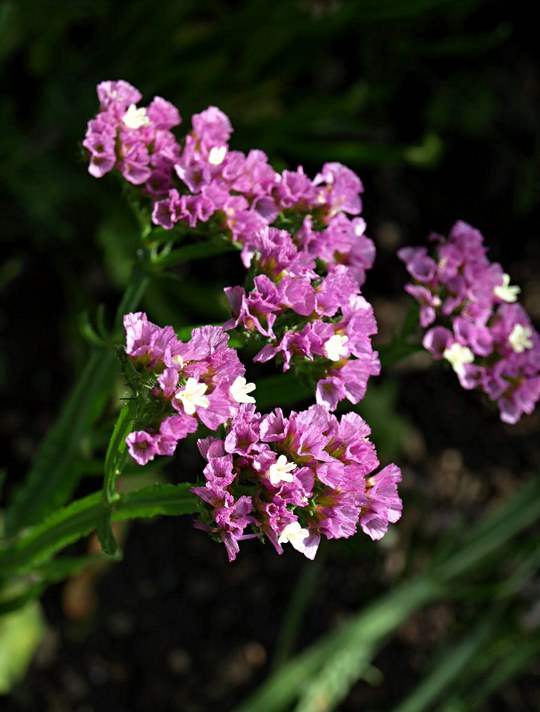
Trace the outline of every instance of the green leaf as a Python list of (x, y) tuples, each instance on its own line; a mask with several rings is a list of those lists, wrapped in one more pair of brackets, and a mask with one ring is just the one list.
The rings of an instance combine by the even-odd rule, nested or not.
[(113, 512), (113, 520), (118, 521), (130, 519), (155, 517), (159, 515), (170, 516), (176, 516), (196, 513), (198, 509), (199, 498), (189, 491), (194, 485), (190, 483), (176, 484), (156, 484), (140, 490), (122, 495)]
[(71, 494), (77, 483), (78, 469), (71, 466), (80, 453), (80, 444), (85, 434), (96, 419), (111, 391), (116, 371), (116, 363), (113, 353), (94, 351), (91, 355), (84, 370), (69, 397), (60, 416), (43, 441), (32, 467), (25, 480), (6, 510), (5, 525), (7, 535), (11, 536), (18, 530), (36, 522), (61, 505)]
[(23, 608), (1, 618), (0, 619), (0, 694), (8, 694), (16, 683), (22, 679), (29, 665), (42, 638), (45, 629), (40, 606), (36, 601), (32, 601)]
[(74, 576), (84, 569), (103, 560), (102, 554), (97, 553), (83, 556), (64, 556), (50, 561), (34, 569), (32, 575), (43, 579), (47, 584), (58, 582), (70, 577)]
[(313, 561), (304, 563), (293, 590), (286, 610), (280, 625), (272, 667), (273, 671), (284, 665), (293, 652), (303, 619), (312, 597), (316, 590), (316, 582), (320, 575), (323, 564), (326, 547), (320, 547), (317, 558)]
[[(71, 392), (58, 419), (45, 438), (39, 450), (32, 467), (15, 496), (6, 509), (5, 528), (7, 536), (13, 536), (18, 530), (38, 522), (61, 505), (71, 496), (82, 474), (79, 468), (72, 466), (79, 456), (81, 442), (104, 408), (110, 396), (117, 371), (117, 363), (113, 351), (93, 350), (84, 370)], [(137, 259), (130, 282), (118, 308), (115, 320), (115, 329), (121, 327), (123, 315), (137, 306), (148, 283), (148, 254), (142, 249), (137, 252)]]
[(445, 560), (437, 563), (432, 570), (435, 575), (449, 582), (478, 566), (480, 562), (488, 560), (497, 555), (501, 547), (515, 536), (540, 519), (540, 477), (536, 476), (523, 486), (501, 506), (490, 512), (463, 538), (461, 544), (457, 550)]
[(193, 486), (190, 482), (177, 485), (167, 484), (158, 484), (133, 492), (122, 495), (117, 495), (109, 510), (103, 502), (102, 493), (98, 492), (78, 500), (48, 516), (43, 522), (30, 528), (12, 544), (0, 550), (0, 572), (4, 578), (33, 571), (36, 566), (45, 563), (57, 552), (103, 525), (103, 517), (110, 517), (111, 521), (126, 520), (160, 515), (175, 516), (198, 512), (198, 498), (188, 490)]
[(88, 311), (84, 311), (79, 317), (78, 321), (79, 331), (83, 337), (90, 345), (102, 348), (105, 344), (103, 335), (99, 334), (91, 322)]
[(518, 674), (534, 659), (540, 654), (540, 635), (537, 633), (529, 639), (520, 630), (518, 635), (512, 640), (508, 650), (499, 655), (499, 659), (489, 674), (484, 674), (480, 679), (476, 678), (467, 699), (465, 710), (471, 710), (479, 706), (494, 692)]
[(289, 661), (245, 702), (236, 708), (235, 712), (279, 712), (290, 709), (291, 704), (303, 690), (308, 690), (311, 682), (318, 679), (321, 674), (325, 675), (326, 686), (330, 689), (344, 691), (365, 671), (375, 651), (389, 634), (398, 627), (414, 612), (440, 595), (440, 586), (429, 579), (420, 579), (407, 583), (376, 601), (354, 617), (345, 625), (322, 638), (304, 652)]
[(102, 547), (104, 554), (109, 558), (116, 560), (121, 557), (121, 552), (111, 527), (111, 511), (107, 506), (103, 511), (98, 521), (96, 531), (98, 539)]
[(34, 599), (40, 597), (46, 587), (46, 583), (42, 582), (38, 583), (35, 583), (24, 589), (22, 593), (19, 593), (7, 595), (4, 592), (4, 597), (0, 601), (0, 617), (14, 612), (25, 606)]
[(429, 708), (455, 681), (460, 679), (467, 671), (476, 655), (483, 654), (488, 643), (496, 632), (498, 623), (502, 616), (501, 608), (496, 608), (487, 615), (482, 617), (479, 624), (470, 635), (466, 637), (464, 641), (450, 649), (443, 657), (431, 673), (425, 677), (411, 695), (393, 711), (395, 712), (421, 712)]
[(103, 509), (102, 493), (98, 492), (78, 500), (50, 514), (43, 522), (30, 528), (13, 544), (0, 552), (0, 570), (3, 576), (25, 573), (32, 570), (35, 566), (46, 561), (56, 552), (86, 535), (96, 528)]

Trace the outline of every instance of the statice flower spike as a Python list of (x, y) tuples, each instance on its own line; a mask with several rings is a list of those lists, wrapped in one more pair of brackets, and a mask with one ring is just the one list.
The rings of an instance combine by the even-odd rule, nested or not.
[(423, 338), (423, 346), (437, 359), (443, 359), (450, 363), (464, 388), (481, 390), (498, 405), (502, 422), (514, 424), (525, 414), (532, 413), (540, 396), (540, 338), (525, 311), (517, 301), (520, 288), (511, 284), (511, 278), (498, 263), (492, 263), (488, 260), (481, 233), (464, 222), (457, 222), (446, 239), (437, 235), (430, 236), (435, 248), (431, 256), (426, 247), (404, 248), (398, 253), (414, 281), (405, 287), (409, 294), (420, 303), (420, 326), (427, 329)]
[[(199, 441), (199, 449), (208, 462), (204, 470), (205, 484), (192, 489), (202, 500), (200, 526), (217, 535), (225, 544), (230, 560), (237, 555), (240, 541), (250, 536), (268, 539), (279, 554), (287, 543), (310, 559), (315, 556), (322, 536), (330, 539), (351, 537), (361, 529), (373, 539), (382, 538), (390, 523), (395, 523), (401, 515), (401, 501), (396, 490), (402, 474), (394, 464), (374, 474), (379, 465), (374, 446), (369, 440), (370, 429), (358, 414), (348, 414), (339, 420), (319, 404), (304, 411), (292, 412), (287, 418), (279, 408), (267, 415), (260, 415), (250, 403), (241, 406), (225, 428), (225, 438), (220, 440), (212, 438)], [(224, 517), (223, 510), (234, 511), (241, 501), (241, 517), (233, 519)]]

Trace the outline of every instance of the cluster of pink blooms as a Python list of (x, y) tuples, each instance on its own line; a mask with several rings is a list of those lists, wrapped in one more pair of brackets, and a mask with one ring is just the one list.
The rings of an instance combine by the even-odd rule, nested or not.
[(487, 257), (481, 233), (464, 222), (456, 222), (447, 238), (434, 234), (429, 238), (434, 244), (433, 256), (423, 247), (402, 249), (398, 252), (413, 280), (405, 289), (420, 303), (420, 325), (427, 329), (423, 341), (424, 347), (437, 359), (443, 358), (450, 363), (464, 388), (481, 390), (498, 405), (502, 421), (513, 424), (525, 413), (530, 415), (540, 397), (540, 339), (527, 314), (517, 300), (520, 288), (510, 284), (510, 278), (498, 263), (491, 263)]
[(289, 232), (267, 227), (253, 239), (256, 249), (253, 259), (257, 273), (250, 293), (240, 286), (225, 289), (235, 317), (226, 324), (225, 328), (240, 327), (246, 332), (262, 335), (267, 342), (253, 360), (264, 362), (278, 356), (282, 359), (284, 372), (289, 369), (293, 358), (301, 368), (311, 362), (308, 373), (317, 379), (316, 401), (334, 411), (339, 401), (345, 398), (357, 404), (364, 396), (368, 378), (379, 373), (380, 365), (377, 353), (372, 349), (371, 336), (378, 331), (372, 307), (360, 293), (358, 281), (351, 269), (344, 265), (338, 265), (323, 278), (314, 271), (315, 262), (308, 252), (297, 249)]
[[(134, 429), (125, 439), (132, 458), (142, 466), (158, 455), (172, 455), (179, 440), (196, 431), (200, 422), (213, 432), (223, 426), (224, 438), (207, 437), (198, 444), (206, 460), (205, 485), (192, 489), (201, 499), (201, 519), (195, 524), (225, 543), (230, 561), (236, 557), (241, 539), (266, 536), (280, 554), (286, 542), (313, 559), (322, 535), (331, 538), (350, 537), (360, 528), (376, 540), (401, 516), (401, 502), (396, 490), (402, 474), (394, 464), (373, 475), (379, 464), (367, 424), (356, 413), (337, 418), (331, 413), (344, 398), (355, 404), (363, 398), (369, 377), (380, 372), (379, 358), (370, 341), (378, 329), (372, 308), (359, 291), (376, 254), (372, 241), (366, 237), (360, 195), (363, 189), (360, 178), (340, 163), (327, 163), (313, 180), (301, 169), (276, 173), (263, 152), (255, 149), (246, 154), (229, 148), (232, 126), (227, 116), (214, 106), (192, 117), (191, 130), (179, 143), (170, 129), (182, 123), (177, 108), (158, 96), (146, 108), (137, 106), (142, 95), (124, 80), (99, 84), (100, 112), (89, 123), (84, 145), (90, 155), (89, 173), (98, 178), (113, 170), (140, 189), (141, 198), (150, 203), (153, 223), (167, 230), (197, 228), (197, 234), (222, 234), (240, 247), (243, 264), (249, 271), (249, 287), (236, 286), (225, 289), (234, 316), (222, 327), (196, 328), (187, 344), (179, 340), (171, 327), (159, 328), (142, 313), (125, 315), (127, 378), (135, 393), (136, 411)], [(293, 365), (316, 384), (316, 404), (306, 411), (285, 416), (279, 409), (268, 415), (257, 413), (251, 394), (256, 385), (247, 382), (236, 351), (228, 347), (228, 333), (234, 328), (261, 347), (254, 360), (263, 362), (277, 357), (286, 371)]]
[(208, 326), (194, 329), (188, 342), (180, 342), (171, 326), (161, 328), (150, 322), (143, 312), (125, 315), (126, 353), (130, 368), (125, 370), (134, 392), (144, 429), (131, 432), (126, 439), (129, 453), (138, 464), (145, 465), (157, 455), (172, 456), (179, 441), (197, 430), (199, 422), (211, 430), (225, 425), (224, 439), (209, 437), (198, 441), (199, 448), (208, 463), (204, 470), (205, 486), (192, 488), (202, 501), (201, 519), (194, 524), (224, 542), (230, 561), (238, 554), (240, 540), (256, 537), (269, 539), (280, 554), (287, 542), (310, 559), (314, 558), (322, 535), (330, 539), (353, 536), (359, 527), (373, 539), (380, 539), (390, 524), (400, 519), (402, 506), (396, 489), (402, 473), (394, 464), (373, 475), (379, 463), (374, 446), (369, 440), (370, 429), (359, 415), (352, 413), (343, 416), (340, 421), (322, 405), (314, 405), (306, 411), (285, 416), (279, 408), (266, 416), (257, 412), (251, 394), (255, 386), (244, 379), (244, 369), (234, 349), (228, 347), (228, 336), (221, 327)]
[(372, 475), (379, 463), (374, 446), (368, 439), (371, 430), (358, 414), (348, 413), (339, 420), (321, 405), (314, 405), (304, 412), (292, 412), (287, 418), (279, 408), (267, 415), (258, 414), (253, 405), (242, 405), (227, 427), (224, 439), (210, 437), (199, 441), (199, 448), (208, 463), (204, 469), (205, 485), (193, 489), (207, 505), (197, 526), (210, 532), (224, 543), (231, 562), (239, 551), (239, 541), (255, 537), (267, 538), (281, 555), (283, 544), (288, 543), (310, 559), (314, 558), (322, 535), (329, 539), (351, 537), (360, 528), (374, 540), (379, 539), (386, 533), (389, 524), (397, 521), (401, 516), (402, 504), (397, 492), (397, 484), (401, 479), (400, 470), (393, 464)]
[(144, 189), (150, 195), (157, 197), (166, 193), (172, 185), (173, 168), (179, 156), (179, 147), (174, 134), (169, 130), (181, 123), (179, 112), (173, 105), (160, 97), (156, 97), (147, 108), (138, 108), (137, 103), (142, 97), (139, 91), (126, 81), (108, 81), (98, 84), (97, 91), (101, 110), (89, 123), (83, 144), (90, 156), (89, 171), (95, 178), (100, 178), (114, 169), (118, 170), (125, 180)]
[(238, 411), (240, 404), (252, 402), (253, 398), (247, 394), (255, 387), (247, 383), (244, 374), (245, 370), (234, 349), (228, 347), (228, 337), (221, 327), (209, 326), (194, 329), (190, 340), (186, 343), (179, 340), (171, 326), (161, 328), (150, 322), (144, 312), (126, 314), (123, 321), (126, 332), (126, 353), (131, 366), (128, 376), (140, 406), (145, 429), (131, 432), (126, 438), (130, 454), (139, 465), (144, 465), (156, 455), (168, 456), (173, 454), (179, 441), (197, 430), (199, 421), (213, 431), (226, 422)]
[(316, 386), (316, 401), (332, 410), (344, 399), (356, 404), (363, 397), (369, 377), (380, 373), (379, 359), (370, 342), (378, 327), (370, 305), (359, 292), (376, 254), (373, 242), (365, 236), (365, 221), (360, 217), (362, 182), (350, 169), (338, 163), (327, 163), (313, 180), (301, 169), (276, 173), (263, 152), (255, 149), (246, 154), (228, 148), (232, 127), (228, 117), (214, 106), (192, 117), (192, 129), (179, 144), (169, 129), (180, 122), (179, 112), (170, 104), (157, 96), (147, 108), (138, 108), (140, 93), (125, 81), (99, 84), (100, 114), (89, 123), (84, 145), (90, 153), (90, 172), (97, 178), (116, 168), (129, 182), (140, 185), (144, 195), (152, 202), (152, 222), (168, 230), (179, 224), (191, 229), (209, 223), (242, 247), (242, 261), (254, 279), (249, 290), (239, 286), (226, 289), (234, 316), (225, 328), (236, 328), (260, 342), (259, 362), (277, 357), (287, 371), (293, 362)]

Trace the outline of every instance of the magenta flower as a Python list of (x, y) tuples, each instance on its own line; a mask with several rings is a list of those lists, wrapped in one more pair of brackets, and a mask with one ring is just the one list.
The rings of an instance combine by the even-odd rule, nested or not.
[(126, 354), (135, 370), (127, 372), (128, 379), (136, 394), (142, 401), (139, 426), (144, 424), (144, 428), (128, 435), (127, 441), (130, 454), (140, 464), (145, 464), (156, 455), (172, 455), (179, 440), (196, 430), (199, 422), (214, 430), (229, 420), (245, 402), (255, 402), (251, 394), (255, 384), (248, 384), (244, 377), (244, 369), (234, 349), (229, 348), (227, 335), (222, 328), (210, 326), (194, 329), (190, 340), (186, 343), (179, 340), (171, 327), (161, 328), (148, 321), (146, 314), (139, 312), (124, 316), (126, 332)]
[(251, 536), (268, 539), (280, 555), (285, 544), (289, 544), (309, 558), (314, 558), (322, 535), (329, 539), (351, 537), (361, 528), (373, 538), (381, 538), (390, 523), (397, 521), (401, 513), (401, 502), (397, 494), (397, 484), (401, 478), (398, 467), (392, 465), (373, 475), (379, 464), (375, 449), (369, 440), (370, 428), (357, 414), (350, 414), (339, 420), (317, 404), (305, 411), (292, 413), (286, 418), (280, 409), (261, 417), (252, 405), (242, 405), (227, 426), (225, 440), (207, 439), (199, 442), (199, 447), (208, 464), (204, 470), (205, 484), (191, 490), (203, 500), (200, 527), (219, 536), (224, 543), (230, 560), (234, 559), (239, 549), (238, 542)]
[(136, 106), (141, 98), (141, 93), (125, 81), (109, 82), (99, 84), (97, 91), (100, 102), (100, 110), (97, 116), (89, 122), (83, 145), (90, 157), (89, 172), (98, 178), (115, 169), (129, 182), (135, 185), (143, 185), (150, 195), (161, 195), (172, 187), (172, 168), (179, 155), (179, 147), (170, 129), (182, 123), (180, 114), (174, 106), (160, 97), (156, 97), (147, 108)]
[(447, 240), (434, 234), (430, 239), (435, 243), (434, 256), (429, 255), (427, 248), (403, 248), (398, 254), (405, 263), (414, 283), (406, 285), (407, 292), (421, 304), (420, 324), (423, 328), (430, 327), (423, 337), (423, 346), (437, 359), (446, 360), (456, 373), (463, 388), (481, 390), (499, 406), (501, 420), (508, 423), (516, 423), (524, 413), (531, 414), (540, 396), (540, 338), (523, 308), (516, 302), (520, 289), (510, 284), (510, 279), (499, 264), (488, 261), (481, 233), (464, 222), (458, 222), (453, 227)]

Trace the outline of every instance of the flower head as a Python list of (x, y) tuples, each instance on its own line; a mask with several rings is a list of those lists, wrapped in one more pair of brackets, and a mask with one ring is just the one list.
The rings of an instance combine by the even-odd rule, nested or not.
[(540, 338), (517, 299), (521, 288), (510, 284), (510, 278), (499, 264), (489, 262), (481, 233), (465, 223), (457, 222), (447, 238), (431, 236), (435, 244), (434, 257), (428, 255), (427, 248), (403, 248), (399, 253), (414, 281), (405, 288), (421, 305), (420, 320), (422, 328), (430, 327), (424, 335), (423, 344), (435, 358), (444, 358), (451, 364), (463, 387), (481, 389), (499, 408), (503, 422), (516, 423), (523, 413), (531, 413), (539, 399), (540, 365)]

